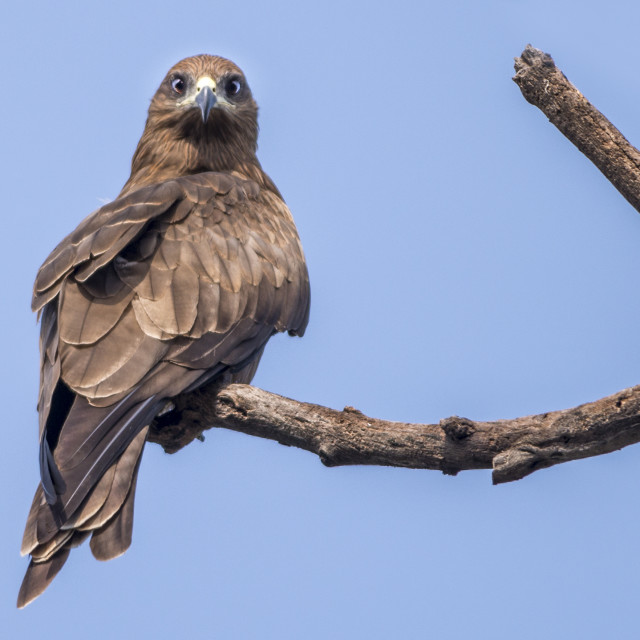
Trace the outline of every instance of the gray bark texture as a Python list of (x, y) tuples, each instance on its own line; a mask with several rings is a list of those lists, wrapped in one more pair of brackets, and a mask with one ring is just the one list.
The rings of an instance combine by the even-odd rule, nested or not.
[(574, 87), (555, 64), (550, 55), (527, 45), (520, 57), (515, 59), (515, 75), (513, 79), (527, 101), (540, 109), (548, 118), (604, 175), (636, 210), (640, 211), (640, 152), (630, 144), (615, 126), (586, 99), (578, 89)]
[[(453, 475), (462, 470), (493, 469), (493, 484), (518, 480), (537, 470), (564, 462), (608, 453), (640, 441), (640, 385), (599, 400), (570, 409), (494, 422), (479, 422), (455, 416), (441, 420), (439, 424), (409, 424), (369, 418), (351, 406), (339, 411), (317, 405), (299, 402), (246, 385), (232, 384), (227, 386), (213, 385), (175, 399), (173, 409), (154, 421), (147, 440), (161, 444), (167, 453), (174, 453), (212, 427), (225, 428), (269, 439), (315, 453), (325, 465), (378, 465), (438, 470)], [(604, 116), (588, 102), (555, 65), (550, 56), (528, 45), (515, 63), (515, 80), (526, 100), (541, 110), (557, 128), (591, 160), (630, 203), (640, 212), (640, 154)]]

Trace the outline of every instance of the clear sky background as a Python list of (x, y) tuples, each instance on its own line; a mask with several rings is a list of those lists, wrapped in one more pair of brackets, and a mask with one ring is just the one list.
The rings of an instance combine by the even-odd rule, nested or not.
[(221, 1), (117, 2), (7, 2), (0, 19), (2, 179), (2, 415), (0, 553), (0, 635), (4, 638), (349, 638), (564, 638), (638, 638), (640, 448), (554, 467), (508, 485), (492, 487), (489, 471), (465, 472), (454, 478), (436, 472), (366, 467), (325, 469), (315, 456), (261, 439), (215, 429), (173, 457), (151, 444), (145, 452), (138, 483), (133, 545), (123, 557), (105, 564), (93, 560), (87, 545), (75, 551), (46, 594), (22, 612), (13, 609), (27, 561), (18, 556), (22, 530), (37, 480), (37, 326), (28, 306), (35, 272), (48, 253), (81, 219), (120, 191), (146, 117), (149, 100), (169, 67), (184, 56), (205, 52), (227, 56), (243, 67), (260, 107), (260, 158), (294, 213), (307, 255), (313, 289), (311, 321), (304, 340), (277, 337), (268, 347), (254, 384), (271, 391), (340, 409), (349, 404), (374, 417), (430, 423), (453, 414), (487, 421), (571, 407), (640, 383), (640, 216), (578, 151), (526, 101), (512, 81), (514, 57), (529, 43), (550, 53), (567, 76), (631, 141), (640, 144), (638, 2), (491, 1), (322, 3)]

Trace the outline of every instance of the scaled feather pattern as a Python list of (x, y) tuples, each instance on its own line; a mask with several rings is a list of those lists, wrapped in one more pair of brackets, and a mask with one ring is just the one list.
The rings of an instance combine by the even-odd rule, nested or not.
[(32, 556), (18, 598), (18, 607), (25, 606), (43, 592), (66, 561), (70, 550), (91, 535), (90, 548), (96, 559), (107, 560), (122, 554), (131, 544), (136, 480), (149, 424), (175, 396), (216, 380), (250, 382), (268, 339), (277, 331), (302, 336), (308, 320), (310, 297), (307, 270), (295, 223), (278, 190), (257, 161), (257, 107), (242, 71), (233, 63), (221, 57), (202, 55), (182, 60), (170, 70), (153, 98), (144, 132), (133, 157), (131, 175), (117, 199), (91, 214), (53, 250), (36, 275), (32, 306), (41, 316), (41, 377), (38, 403), (40, 434), (40, 481), (28, 516), (21, 553)]

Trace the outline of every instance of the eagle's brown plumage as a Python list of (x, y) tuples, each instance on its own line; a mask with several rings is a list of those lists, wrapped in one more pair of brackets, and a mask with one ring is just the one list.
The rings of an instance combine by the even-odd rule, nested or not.
[(205, 55), (184, 59), (170, 70), (152, 100), (145, 129), (132, 161), (132, 174), (117, 199), (89, 216), (57, 246), (38, 272), (34, 288), (33, 309), (41, 313), (41, 379), (39, 401), (41, 479), (27, 521), (21, 552), (32, 557), (18, 597), (18, 606), (25, 606), (45, 589), (63, 565), (71, 549), (90, 535), (93, 556), (104, 561), (124, 553), (131, 541), (135, 484), (149, 422), (164, 408), (170, 398), (221, 377), (249, 383), (269, 337), (279, 330), (302, 336), (308, 320), (309, 288), (306, 266), (294, 222), (275, 185), (262, 170), (257, 159), (257, 108), (241, 70), (227, 59)]

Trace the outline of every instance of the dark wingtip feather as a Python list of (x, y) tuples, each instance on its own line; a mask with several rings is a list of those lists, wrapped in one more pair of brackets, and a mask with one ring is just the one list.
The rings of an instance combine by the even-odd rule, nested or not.
[(40, 443), (39, 460), (41, 482), (46, 500), (50, 505), (54, 505), (58, 501), (58, 496), (64, 493), (65, 485), (61, 474), (56, 464), (45, 433)]
[(40, 595), (42, 594), (65, 563), (69, 554), (69, 549), (63, 549), (46, 562), (38, 563), (31, 561), (28, 567), (19, 592), (17, 602), (17, 608), (23, 608)]

